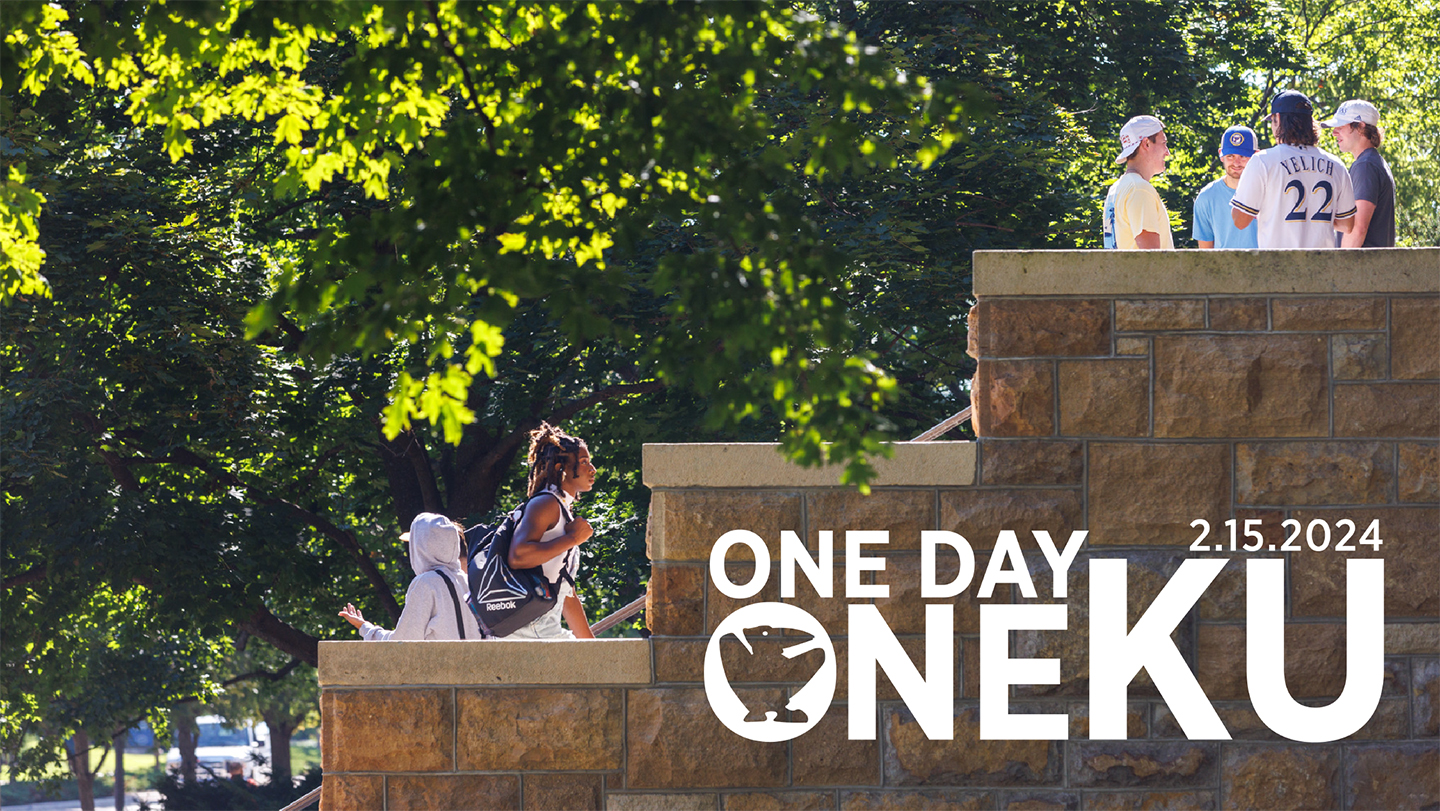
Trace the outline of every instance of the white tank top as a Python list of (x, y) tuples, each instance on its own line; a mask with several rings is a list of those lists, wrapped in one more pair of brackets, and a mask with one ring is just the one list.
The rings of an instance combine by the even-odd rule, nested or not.
[[(578, 574), (579, 556), (578, 547), (573, 547), (541, 564), (545, 578), (552, 582), (559, 580), (562, 569), (567, 567), (572, 579)], [(566, 517), (569, 513), (569, 506), (574, 500), (551, 484), (544, 491), (560, 500), (562, 507), (561, 514), (556, 523), (542, 534), (539, 541), (547, 542), (559, 537), (565, 533), (568, 527)], [(568, 582), (562, 582), (559, 594), (561, 598), (573, 593), (573, 589)]]

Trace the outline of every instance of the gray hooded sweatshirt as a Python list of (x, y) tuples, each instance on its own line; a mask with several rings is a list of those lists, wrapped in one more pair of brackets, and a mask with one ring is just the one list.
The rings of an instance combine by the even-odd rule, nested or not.
[(469, 590), (461, 557), (461, 529), (446, 517), (431, 513), (422, 513), (413, 520), (410, 531), (409, 558), (416, 576), (408, 587), (403, 611), (395, 630), (387, 630), (367, 621), (359, 629), (364, 640), (459, 640), (461, 636), (457, 627), (455, 601), (445, 583), (445, 578), (449, 579), (460, 602), (460, 614), (467, 640), (479, 640), (483, 637), (474, 614), (463, 602)]

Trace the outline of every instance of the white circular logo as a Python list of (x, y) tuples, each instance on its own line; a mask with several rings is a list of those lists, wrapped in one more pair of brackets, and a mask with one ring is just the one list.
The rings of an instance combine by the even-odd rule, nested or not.
[[(730, 614), (713, 633), (707, 647), (704, 665), (704, 681), (707, 698), (715, 715), (732, 732), (757, 742), (778, 742), (792, 739), (812, 729), (828, 710), (835, 691), (837, 668), (833, 646), (822, 625), (810, 614), (797, 606), (781, 603), (765, 602), (747, 605)], [(747, 630), (766, 628), (798, 631), (812, 636), (779, 651), (788, 659), (816, 649), (824, 651), (824, 662), (807, 684), (792, 695), (784, 709), (805, 712), (806, 720), (802, 722), (776, 720), (777, 712), (767, 712), (763, 721), (745, 721), (749, 711), (734, 691), (725, 673), (720, 649), (723, 638), (733, 634), (750, 653), (756, 653), (745, 635)]]
[(1241, 146), (1245, 140), (1243, 133), (1235, 132), (1230, 135), (1229, 140), (1232, 146)]

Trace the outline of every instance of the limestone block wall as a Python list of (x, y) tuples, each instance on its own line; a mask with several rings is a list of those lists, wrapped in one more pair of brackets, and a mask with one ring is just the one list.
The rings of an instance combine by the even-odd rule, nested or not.
[[(835, 485), (836, 472), (794, 469), (765, 445), (647, 445), (643, 478), (651, 490), (649, 639), (574, 643), (321, 643), (325, 808), (888, 809), (910, 808), (1428, 808), (1440, 800), (1440, 250), (1337, 252), (977, 253), (969, 345), (979, 364), (973, 394), (978, 441), (898, 444), (869, 497)], [(1385, 682), (1379, 707), (1361, 731), (1334, 743), (1300, 744), (1271, 733), (1252, 708), (1245, 676), (1245, 559), (1249, 554), (1286, 560), (1286, 680), (1296, 699), (1319, 706), (1339, 695), (1345, 680), (1345, 559), (1378, 554), (1362, 544), (1352, 553), (1283, 550), (1286, 520), (1380, 522), (1385, 570)], [(927, 601), (920, 599), (920, 531), (957, 531), (975, 547), (977, 584), (1002, 529), (1020, 532), (1038, 593), (1032, 601), (1005, 584), (981, 601), (975, 585), (952, 600), (955, 681), (951, 705), (954, 741), (930, 741), (883, 671), (877, 676), (876, 739), (848, 740), (848, 604), (872, 602), (923, 673)], [(1133, 623), (1187, 557), (1231, 559), (1172, 637), (1230, 732), (1232, 741), (1189, 741), (1144, 671), (1130, 684), (1126, 741), (1088, 740), (1088, 586), (1091, 561), (1115, 556), (1129, 560), (1127, 603)], [(817, 617), (832, 639), (839, 668), (835, 700), (816, 728), (792, 741), (758, 744), (726, 730), (706, 702), (702, 668), (712, 632), (734, 609), (758, 601), (791, 602)], [(979, 739), (979, 616), (982, 603), (1053, 602), (1048, 566), (1028, 536), (1041, 528), (1062, 540), (1075, 528), (1091, 533), (1067, 578), (1067, 630), (1015, 632), (1011, 656), (1061, 659), (1059, 684), (1012, 687), (1012, 711), (1069, 715), (1069, 741), (991, 741)], [(779, 711), (814, 671), (813, 662), (778, 655), (789, 641), (778, 635), (720, 647), (726, 671), (746, 706)], [(751, 600), (733, 600), (716, 589), (708, 561), (713, 543), (732, 529), (750, 529), (765, 541), (772, 561), (768, 584)], [(787, 529), (814, 551), (822, 530), (835, 532), (835, 598), (821, 599), (803, 576), (792, 599), (779, 597), (778, 542)], [(886, 563), (859, 580), (889, 586), (889, 598), (845, 598), (845, 530), (888, 530), (890, 543), (865, 550)], [(1253, 553), (1229, 551), (1226, 519), (1257, 520), (1266, 546)], [(743, 584), (755, 573), (751, 554), (739, 547), (728, 555), (726, 578)], [(1210, 552), (1193, 551), (1195, 518), (1211, 522)], [(941, 559), (941, 581), (956, 571), (953, 557)]]
[[(1070, 592), (1085, 588), (1084, 558), (1123, 555), (1143, 567), (1161, 584), (1198, 535), (1190, 521), (1206, 519), (1229, 564), (1180, 633), (1182, 648), (1236, 742), (1228, 744), (1161, 743), (1181, 736), (1163, 701), (1142, 701), (1133, 728), (1153, 745), (1067, 743), (1067, 780), (1085, 796), (1096, 784), (1117, 780), (1137, 786), (1208, 788), (1225, 807), (1420, 807), (1440, 801), (1440, 624), (1440, 442), (1440, 250), (1294, 254), (1179, 252), (1162, 256), (1048, 253), (976, 254), (976, 304), (970, 316), (970, 351), (977, 359), (974, 400), (982, 485), (1076, 483), (1089, 548), (1071, 574)], [(1249, 703), (1245, 676), (1244, 557), (1280, 557), (1287, 561), (1286, 683), (1295, 697), (1321, 705), (1338, 695), (1344, 684), (1345, 559), (1378, 556), (1385, 558), (1386, 682), (1381, 706), (1361, 732), (1335, 744), (1301, 745), (1283, 741), (1261, 724)], [(1340, 554), (1333, 549), (1284, 552), (1284, 520), (1379, 523), (1384, 546)], [(1085, 639), (1072, 631), (1020, 637), (1022, 650), (1072, 653), (1064, 662), (1083, 662)], [(1227, 519), (1259, 520), (1266, 547), (1253, 553), (1229, 551)], [(1058, 695), (1084, 691), (1084, 664), (1064, 665)], [(1085, 611), (1071, 604), (1071, 628)]]
[(320, 646), (322, 787), (321, 808), (330, 811), (372, 811), (410, 809), (516, 809), (603, 808), (608, 792), (624, 788), (626, 697), (653, 682), (649, 642), (637, 639), (566, 643), (492, 641), (448, 642), (322, 642)]

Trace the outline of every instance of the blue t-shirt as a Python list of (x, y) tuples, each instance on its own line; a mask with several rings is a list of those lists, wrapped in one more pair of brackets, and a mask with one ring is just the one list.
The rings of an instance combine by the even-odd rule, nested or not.
[(1229, 188), (1222, 178), (1207, 184), (1195, 198), (1193, 211), (1194, 219), (1193, 238), (1199, 241), (1212, 241), (1214, 249), (1258, 249), (1257, 237), (1258, 231), (1254, 220), (1242, 230), (1235, 229), (1231, 213), (1231, 202), (1236, 190)]

